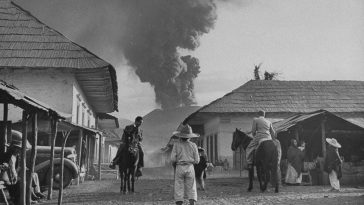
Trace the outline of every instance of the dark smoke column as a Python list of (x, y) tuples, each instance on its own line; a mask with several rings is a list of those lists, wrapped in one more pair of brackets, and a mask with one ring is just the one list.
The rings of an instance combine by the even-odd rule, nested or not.
[(197, 77), (200, 68), (198, 59), (191, 56), (181, 56), (178, 50), (183, 49), (193, 50), (199, 46), (199, 37), (208, 32), (213, 26), (216, 19), (216, 6), (213, 0), (122, 0), (124, 8), (128, 18), (125, 25), (121, 43), (126, 58), (137, 74), (142, 82), (148, 82), (154, 87), (157, 103), (161, 104), (162, 109), (176, 107), (183, 105), (190, 105), (195, 103), (194, 88), (193, 80)]

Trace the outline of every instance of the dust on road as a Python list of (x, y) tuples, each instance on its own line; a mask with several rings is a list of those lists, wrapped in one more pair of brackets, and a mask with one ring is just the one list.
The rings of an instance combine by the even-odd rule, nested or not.
[[(232, 177), (228, 178), (211, 178), (206, 181), (207, 191), (198, 191), (198, 204), (218, 205), (223, 204), (315, 204), (319, 205), (328, 204), (332, 205), (339, 204), (364, 204), (364, 188), (344, 187), (340, 193), (327, 192), (329, 186), (283, 186), (278, 194), (274, 193), (272, 188), (265, 193), (260, 192), (256, 183), (253, 192), (247, 192), (246, 189), (248, 181), (247, 178)], [(174, 204), (173, 197), (173, 179), (141, 179), (136, 182), (136, 194), (120, 195), (120, 182), (115, 180), (92, 181), (88, 181), (78, 186), (71, 186), (64, 191), (64, 196), (63, 200), (64, 204), (130, 204)], [(42, 202), (42, 204), (56, 204), (56, 200)], [(54, 192), (55, 199), (58, 193)]]

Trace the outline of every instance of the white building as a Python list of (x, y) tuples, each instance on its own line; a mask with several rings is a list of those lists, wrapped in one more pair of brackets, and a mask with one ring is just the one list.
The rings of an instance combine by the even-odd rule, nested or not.
[(184, 121), (192, 126), (201, 127), (202, 145), (207, 151), (210, 161), (222, 160), (226, 159), (237, 168), (240, 166), (240, 157), (237, 153), (233, 153), (231, 149), (232, 133), (238, 128), (245, 132), (250, 132), (253, 118), (256, 117), (256, 112), (261, 109), (266, 110), (266, 116), (270, 121), (275, 122), (286, 118), (294, 114), (312, 112), (320, 109), (324, 109), (337, 115), (359, 126), (364, 127), (364, 81), (281, 81), (251, 80), (233, 91), (203, 107), (187, 117)]
[[(70, 124), (62, 126), (73, 130), (71, 136), (67, 142), (67, 146), (77, 145), (80, 155), (82, 138), (89, 139), (87, 155), (91, 161), (97, 161), (99, 153), (99, 135), (94, 129), (98, 129), (97, 117), (99, 113), (109, 113), (117, 110), (117, 88), (116, 73), (113, 66), (92, 53), (85, 48), (69, 40), (59, 32), (47, 26), (27, 11), (9, 0), (0, 0), (0, 79), (15, 86), (35, 98), (50, 105), (61, 112), (72, 114), (72, 118), (66, 119)], [(22, 118), (9, 110), (9, 119), (15, 122)], [(43, 131), (47, 138), (48, 130), (45, 124)]]

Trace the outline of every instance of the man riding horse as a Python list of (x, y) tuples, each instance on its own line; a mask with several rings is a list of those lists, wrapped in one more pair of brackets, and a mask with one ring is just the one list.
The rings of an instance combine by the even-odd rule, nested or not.
[(143, 139), (142, 135), (142, 131), (140, 128), (143, 122), (143, 117), (139, 116), (135, 118), (135, 120), (134, 124), (129, 125), (124, 128), (124, 132), (122, 136), (121, 142), (116, 155), (114, 159), (112, 161), (110, 165), (110, 168), (115, 169), (115, 165), (117, 164), (120, 159), (122, 151), (125, 147), (127, 140), (130, 141), (130, 139), (135, 139), (138, 141), (139, 159), (138, 165), (137, 168), (136, 177), (138, 177), (142, 176), (142, 172), (141, 171), (142, 167), (144, 167), (144, 153), (141, 146), (141, 143), (140, 143)]
[(253, 155), (260, 142), (267, 140), (272, 140), (272, 136), (275, 136), (275, 132), (273, 128), (272, 123), (266, 119), (265, 118), (265, 111), (261, 110), (259, 111), (258, 112), (258, 118), (254, 118), (252, 126), (252, 131), (253, 139), (248, 146), (246, 150), (246, 158), (248, 166), (248, 169), (252, 168), (253, 164)]

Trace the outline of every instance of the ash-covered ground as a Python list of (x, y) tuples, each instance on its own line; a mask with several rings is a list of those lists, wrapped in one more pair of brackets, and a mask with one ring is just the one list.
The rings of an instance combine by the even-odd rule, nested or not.
[[(333, 205), (350, 204), (364, 204), (364, 186), (349, 187), (347, 186), (343, 187), (340, 193), (328, 192), (330, 186), (281, 186), (280, 194), (274, 193), (273, 188), (264, 193), (260, 192), (257, 182), (255, 182), (255, 186), (252, 192), (246, 192), (248, 181), (245, 170), (241, 177), (238, 171), (216, 171), (207, 177), (205, 191), (198, 190), (198, 204), (212, 205), (217, 204), (293, 204), (316, 204), (320, 205), (327, 204)], [(135, 187), (137, 193), (124, 195), (120, 194), (120, 181), (115, 179), (115, 175), (108, 174), (102, 181), (87, 181), (77, 186), (74, 185), (64, 190), (64, 196), (63, 200), (64, 204), (147, 204), (174, 204), (173, 195), (173, 171), (159, 168), (144, 169), (144, 176), (137, 181)], [(44, 201), (40, 204), (56, 204), (57, 200), (58, 192), (54, 192), (54, 200), (48, 201)]]

